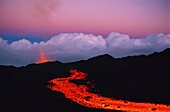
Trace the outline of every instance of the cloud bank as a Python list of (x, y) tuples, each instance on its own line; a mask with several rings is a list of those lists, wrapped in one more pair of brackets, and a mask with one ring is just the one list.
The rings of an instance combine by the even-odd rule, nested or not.
[(7, 41), (0, 37), (0, 65), (10, 65), (21, 66), (33, 63), (39, 58), (39, 48), (42, 47), (45, 53), (46, 57), (47, 57), (52, 60), (57, 60), (63, 62), (70, 62), (87, 59), (91, 57), (103, 54), (109, 54), (116, 58), (120, 58), (128, 56), (141, 55), (148, 55), (153, 53), (154, 52), (160, 52), (166, 49), (166, 48), (170, 48), (170, 35), (158, 34), (152, 34), (147, 36), (147, 37), (139, 39), (132, 39), (127, 35), (113, 32), (109, 34), (107, 38), (103, 38), (103, 37), (99, 35), (97, 36), (92, 34), (74, 33), (62, 33), (53, 37), (47, 41), (38, 43), (37, 42), (31, 43), (29, 40), (23, 39), (16, 41), (12, 42), (9, 45)]

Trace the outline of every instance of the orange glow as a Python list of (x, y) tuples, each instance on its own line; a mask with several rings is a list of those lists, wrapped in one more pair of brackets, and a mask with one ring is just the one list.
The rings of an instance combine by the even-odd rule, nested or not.
[(40, 60), (39, 58), (36, 62), (37, 64), (42, 63), (48, 62), (49, 60), (49, 59), (45, 57), (44, 53), (42, 48), (40, 46)]
[(71, 76), (66, 78), (57, 78), (50, 81), (48, 81), (52, 84), (47, 87), (53, 90), (53, 91), (62, 92), (66, 97), (67, 98), (81, 105), (91, 108), (96, 108), (110, 110), (118, 110), (132, 112), (170, 112), (170, 105), (159, 104), (134, 102), (123, 100), (119, 100), (111, 98), (104, 97), (98, 94), (96, 94), (88, 92), (89, 88), (87, 86), (83, 85), (77, 85), (69, 81), (72, 80), (83, 80), (86, 78), (87, 74), (84, 73), (76, 70), (71, 70)]

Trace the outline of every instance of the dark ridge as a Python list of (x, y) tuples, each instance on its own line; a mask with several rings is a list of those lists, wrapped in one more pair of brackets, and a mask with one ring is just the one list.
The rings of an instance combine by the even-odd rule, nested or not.
[(110, 60), (114, 59), (111, 55), (107, 54), (102, 55), (98, 56), (88, 59), (88, 61), (93, 60), (103, 60), (101, 59), (106, 60)]
[(49, 61), (51, 62), (46, 62), (38, 64), (33, 63), (26, 66), (26, 67), (33, 66), (37, 66), (45, 65), (49, 64), (47, 65), (52, 64), (64, 64), (58, 61)]

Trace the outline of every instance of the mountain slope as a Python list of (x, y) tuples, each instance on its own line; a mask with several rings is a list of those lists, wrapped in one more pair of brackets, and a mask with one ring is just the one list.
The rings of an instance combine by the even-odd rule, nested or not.
[[(21, 67), (17, 68), (12, 66), (0, 66), (0, 73), (1, 91), (0, 95), (2, 107), (12, 107), (4, 109), (11, 109), (18, 111), (53, 111), (60, 110), (60, 112), (75, 111), (73, 112), (84, 111), (88, 112), (95, 111), (100, 111), (97, 109), (90, 109), (79, 105), (65, 98), (63, 94), (53, 92), (46, 87), (49, 80), (59, 77), (69, 77), (69, 70), (76, 69), (83, 72), (88, 73), (87, 81), (95, 83), (95, 87), (93, 92), (103, 95), (103, 96), (134, 101), (151, 102), (157, 103), (170, 104), (170, 99), (169, 95), (170, 93), (168, 89), (170, 84), (170, 77), (169, 73), (170, 67), (170, 48), (160, 53), (155, 53), (151, 55), (147, 56), (140, 56), (128, 57), (120, 59), (116, 59), (107, 54), (99, 56), (86, 60), (72, 63), (50, 62), (39, 64), (32, 64), (25, 67)], [(74, 83), (80, 84), (84, 84), (84, 81), (74, 81)]]

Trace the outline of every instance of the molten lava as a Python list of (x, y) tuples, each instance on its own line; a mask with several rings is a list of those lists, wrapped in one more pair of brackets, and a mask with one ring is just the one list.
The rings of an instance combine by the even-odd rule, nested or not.
[(47, 86), (54, 91), (61, 92), (67, 97), (65, 98), (67, 98), (81, 105), (91, 108), (96, 108), (110, 110), (117, 110), (133, 112), (170, 112), (170, 105), (159, 104), (134, 102), (123, 100), (119, 100), (111, 98), (104, 97), (100, 95), (88, 92), (89, 88), (87, 86), (83, 85), (77, 85), (69, 81), (74, 80), (83, 80), (86, 78), (87, 74), (84, 73), (76, 70), (71, 70), (71, 76), (66, 78), (59, 78), (48, 81), (52, 84)]
[(39, 58), (36, 62), (37, 64), (47, 62), (49, 61), (49, 59), (45, 57), (44, 53), (42, 48), (40, 46), (40, 60)]

